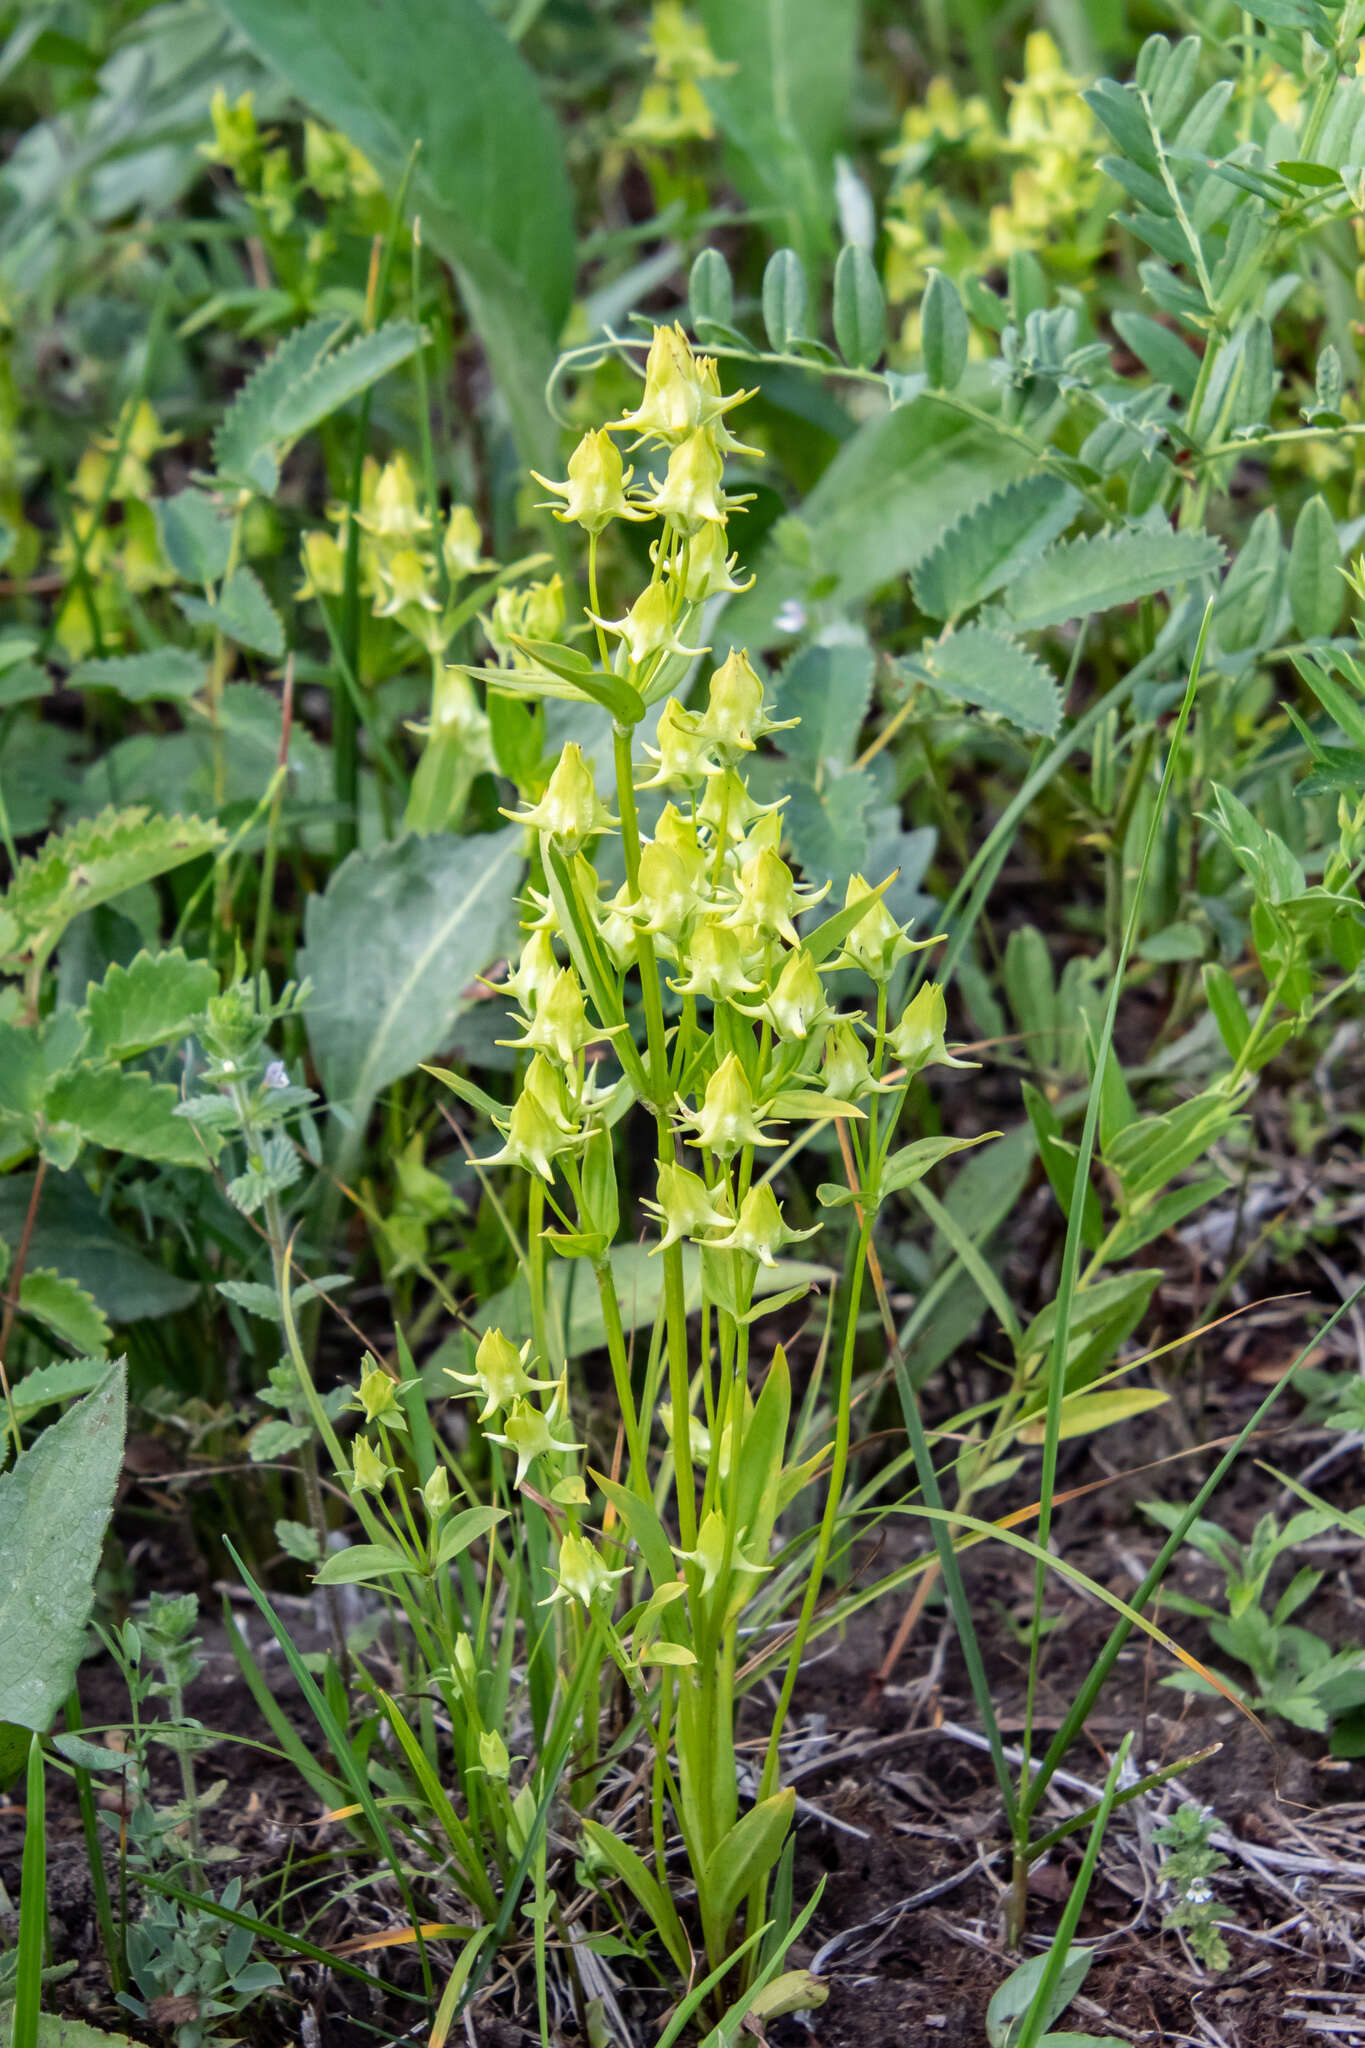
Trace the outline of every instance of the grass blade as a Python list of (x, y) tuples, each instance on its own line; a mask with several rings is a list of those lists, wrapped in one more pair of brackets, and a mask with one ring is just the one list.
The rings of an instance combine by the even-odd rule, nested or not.
[(21, 1872), (21, 1884), (12, 2041), (14, 2048), (37, 2048), (43, 1969), (47, 1930), (45, 1776), (40, 1737), (35, 1732), (30, 1741), (27, 1768), (25, 1825)]

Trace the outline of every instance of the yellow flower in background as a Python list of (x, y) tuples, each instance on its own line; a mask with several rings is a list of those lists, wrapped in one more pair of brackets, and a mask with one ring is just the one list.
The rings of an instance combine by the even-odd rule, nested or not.
[(653, 60), (653, 78), (644, 86), (636, 115), (623, 131), (627, 138), (661, 146), (691, 139), (710, 140), (716, 132), (713, 117), (700, 87), (700, 81), (728, 76), (736, 67), (715, 57), (704, 26), (676, 0), (656, 0), (651, 15), (648, 39), (642, 48)]

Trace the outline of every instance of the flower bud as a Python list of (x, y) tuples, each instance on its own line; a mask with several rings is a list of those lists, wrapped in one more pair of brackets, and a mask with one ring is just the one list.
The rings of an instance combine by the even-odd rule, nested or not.
[(669, 588), (660, 581), (650, 581), (628, 613), (618, 620), (608, 620), (591, 611), (586, 614), (591, 621), (622, 640), (630, 663), (637, 664), (660, 652), (679, 655), (691, 659), (707, 652), (707, 648), (684, 645), (674, 632), (672, 599)]
[(449, 1509), (451, 1497), (448, 1471), (444, 1464), (437, 1464), (422, 1488), (422, 1499), (427, 1514), (433, 1522), (438, 1521)]
[(576, 742), (566, 744), (540, 802), (517, 812), (504, 811), (502, 815), (550, 834), (557, 850), (568, 857), (578, 852), (587, 840), (616, 825), (597, 794), (592, 772)]
[(510, 1775), (510, 1757), (504, 1742), (496, 1730), (485, 1730), (479, 1735), (480, 1768), (491, 1778), (506, 1784)]
[(741, 1204), (738, 1217), (727, 1234), (711, 1240), (712, 1248), (738, 1251), (753, 1257), (767, 1267), (776, 1265), (776, 1254), (788, 1243), (814, 1235), (819, 1226), (803, 1231), (788, 1230), (770, 1183), (760, 1182), (749, 1191)]
[(365, 1437), (356, 1437), (352, 1447), (352, 1490), (357, 1492), (368, 1490), (381, 1494), (387, 1479), (394, 1468), (388, 1465)]
[(927, 1065), (939, 1064), (968, 1069), (977, 1063), (955, 1059), (947, 1052), (945, 1041), (946, 1021), (946, 1002), (941, 985), (925, 982), (906, 1007), (899, 1023), (888, 1035), (888, 1045), (896, 1057), (912, 1074)]
[(370, 502), (360, 516), (360, 524), (374, 537), (390, 545), (411, 547), (418, 536), (428, 529), (430, 522), (418, 503), (416, 483), (406, 457), (400, 450), (380, 471)]
[(551, 508), (558, 521), (578, 523), (590, 534), (599, 534), (616, 518), (638, 521), (649, 516), (646, 511), (630, 502), (624, 494), (633, 471), (623, 469), (621, 454), (605, 428), (586, 433), (568, 461), (568, 480), (561, 485), (532, 470), (535, 479), (566, 503)]
[(468, 505), (458, 504), (451, 508), (442, 542), (442, 559), (451, 582), (457, 582), (477, 573), (495, 568), (497, 563), (482, 557), (482, 535), (476, 515)]
[(676, 993), (702, 996), (714, 1002), (756, 993), (760, 986), (748, 973), (744, 938), (741, 932), (708, 919), (698, 923), (690, 937), (685, 962), (688, 971), (685, 978), (670, 984)]
[(719, 1065), (708, 1083), (700, 1110), (687, 1116), (695, 1131), (692, 1144), (727, 1159), (746, 1146), (767, 1144), (757, 1112), (757, 1106), (745, 1072), (737, 1056), (732, 1051)]
[(643, 1207), (665, 1225), (664, 1235), (652, 1251), (658, 1251), (685, 1239), (697, 1239), (705, 1231), (728, 1227), (733, 1220), (698, 1174), (672, 1162), (662, 1162), (658, 1168), (657, 1200), (644, 1200)]
[(860, 969), (881, 985), (889, 980), (897, 962), (913, 950), (902, 928), (862, 876), (854, 873), (848, 881), (845, 897), (846, 909), (867, 898), (867, 909), (845, 938), (842, 952), (836, 964), (841, 967)]
[(867, 1054), (852, 1025), (840, 1019), (833, 1026), (826, 1041), (824, 1056), (824, 1084), (828, 1093), (837, 1100), (854, 1101), (874, 1086)]
[(407, 1426), (399, 1401), (396, 1381), (371, 1358), (360, 1380), (357, 1398), (368, 1424), (381, 1420), (388, 1426), (402, 1429)]
[(299, 599), (341, 595), (344, 589), (345, 571), (344, 551), (334, 536), (321, 527), (305, 533), (301, 545), (301, 560), (304, 576), (295, 593)]
[(670, 520), (684, 537), (691, 537), (706, 521), (724, 525), (730, 506), (722, 489), (723, 463), (712, 432), (701, 428), (673, 449), (669, 459), (666, 476), (645, 501), (651, 514)]

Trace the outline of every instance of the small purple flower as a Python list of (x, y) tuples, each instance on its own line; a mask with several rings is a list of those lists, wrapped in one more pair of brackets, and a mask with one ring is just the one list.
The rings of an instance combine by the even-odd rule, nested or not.
[(270, 1063), (266, 1070), (264, 1078), (265, 1086), (270, 1089), (283, 1089), (289, 1086), (289, 1078), (287, 1068), (282, 1061), (277, 1060)]

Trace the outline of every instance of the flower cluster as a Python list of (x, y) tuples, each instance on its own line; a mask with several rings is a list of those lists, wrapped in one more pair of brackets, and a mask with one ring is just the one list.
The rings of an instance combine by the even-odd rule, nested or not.
[(652, 76), (642, 92), (639, 108), (624, 133), (632, 140), (664, 147), (691, 139), (709, 140), (715, 133), (713, 117), (701, 89), (702, 82), (730, 74), (736, 68), (715, 58), (704, 26), (676, 0), (654, 0), (645, 52), (652, 59)]

